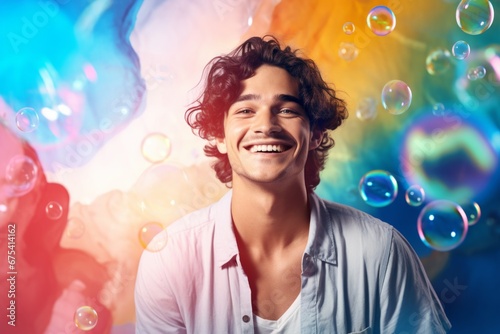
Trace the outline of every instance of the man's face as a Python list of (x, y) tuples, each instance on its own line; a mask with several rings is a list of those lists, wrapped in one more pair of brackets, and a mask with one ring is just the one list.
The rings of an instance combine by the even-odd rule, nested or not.
[(224, 138), (217, 139), (217, 147), (222, 154), (227, 153), (233, 172), (233, 186), (242, 182), (272, 183), (284, 181), (304, 183), (304, 168), (309, 150), (314, 149), (319, 145), (320, 135), (311, 131), (309, 120), (299, 100), (298, 82), (284, 69), (268, 65), (261, 65), (254, 76), (242, 82), (243, 91), (235, 102), (231, 105), (224, 120)]

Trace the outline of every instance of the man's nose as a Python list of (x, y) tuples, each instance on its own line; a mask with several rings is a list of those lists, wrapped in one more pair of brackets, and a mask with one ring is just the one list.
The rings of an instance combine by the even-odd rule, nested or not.
[(282, 129), (279, 123), (278, 115), (270, 109), (267, 109), (259, 111), (254, 119), (253, 130), (257, 133), (261, 133), (268, 134), (276, 132), (280, 132)]

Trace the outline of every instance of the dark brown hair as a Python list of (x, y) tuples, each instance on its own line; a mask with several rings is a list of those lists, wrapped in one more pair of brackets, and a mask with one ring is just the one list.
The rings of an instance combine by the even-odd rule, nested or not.
[(327, 130), (335, 130), (347, 117), (347, 111), (345, 102), (336, 96), (336, 92), (324, 81), (316, 64), (310, 59), (303, 58), (298, 55), (298, 50), (293, 50), (288, 46), (282, 49), (278, 41), (273, 36), (265, 36), (264, 38), (256, 37), (249, 38), (229, 54), (213, 58), (205, 68), (206, 79), (204, 90), (201, 95), (186, 112), (185, 119), (195, 133), (202, 138), (211, 141), (203, 148), (206, 155), (217, 159), (213, 166), (219, 180), (224, 183), (232, 182), (232, 170), (227, 155), (219, 152), (213, 140), (224, 137), (224, 117), (231, 105), (235, 102), (242, 90), (242, 81), (253, 76), (258, 68), (264, 64), (275, 66), (285, 69), (290, 75), (298, 80), (299, 86), (299, 97), (307, 114), (312, 129), (323, 133), (321, 143), (316, 149), (309, 152), (305, 168), (305, 180), (308, 191), (312, 191), (320, 182), (319, 173), (324, 167), (329, 149), (334, 146), (334, 141)]

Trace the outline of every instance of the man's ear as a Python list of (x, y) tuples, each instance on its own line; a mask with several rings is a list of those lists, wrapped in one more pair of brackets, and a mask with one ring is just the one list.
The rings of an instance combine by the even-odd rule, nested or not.
[(312, 150), (316, 149), (321, 144), (323, 137), (325, 133), (324, 131), (321, 131), (317, 129), (313, 129), (311, 133), (311, 136), (309, 149)]
[(225, 141), (225, 138), (217, 138), (215, 139), (217, 148), (219, 152), (219, 153), (223, 154), (227, 154), (227, 149)]

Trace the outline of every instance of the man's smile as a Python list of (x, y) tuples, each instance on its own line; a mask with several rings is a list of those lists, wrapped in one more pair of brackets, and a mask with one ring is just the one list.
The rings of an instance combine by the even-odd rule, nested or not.
[(289, 145), (277, 144), (261, 144), (259, 145), (252, 145), (245, 147), (248, 150), (253, 153), (280, 153), (285, 151), (291, 148), (291, 146)]

